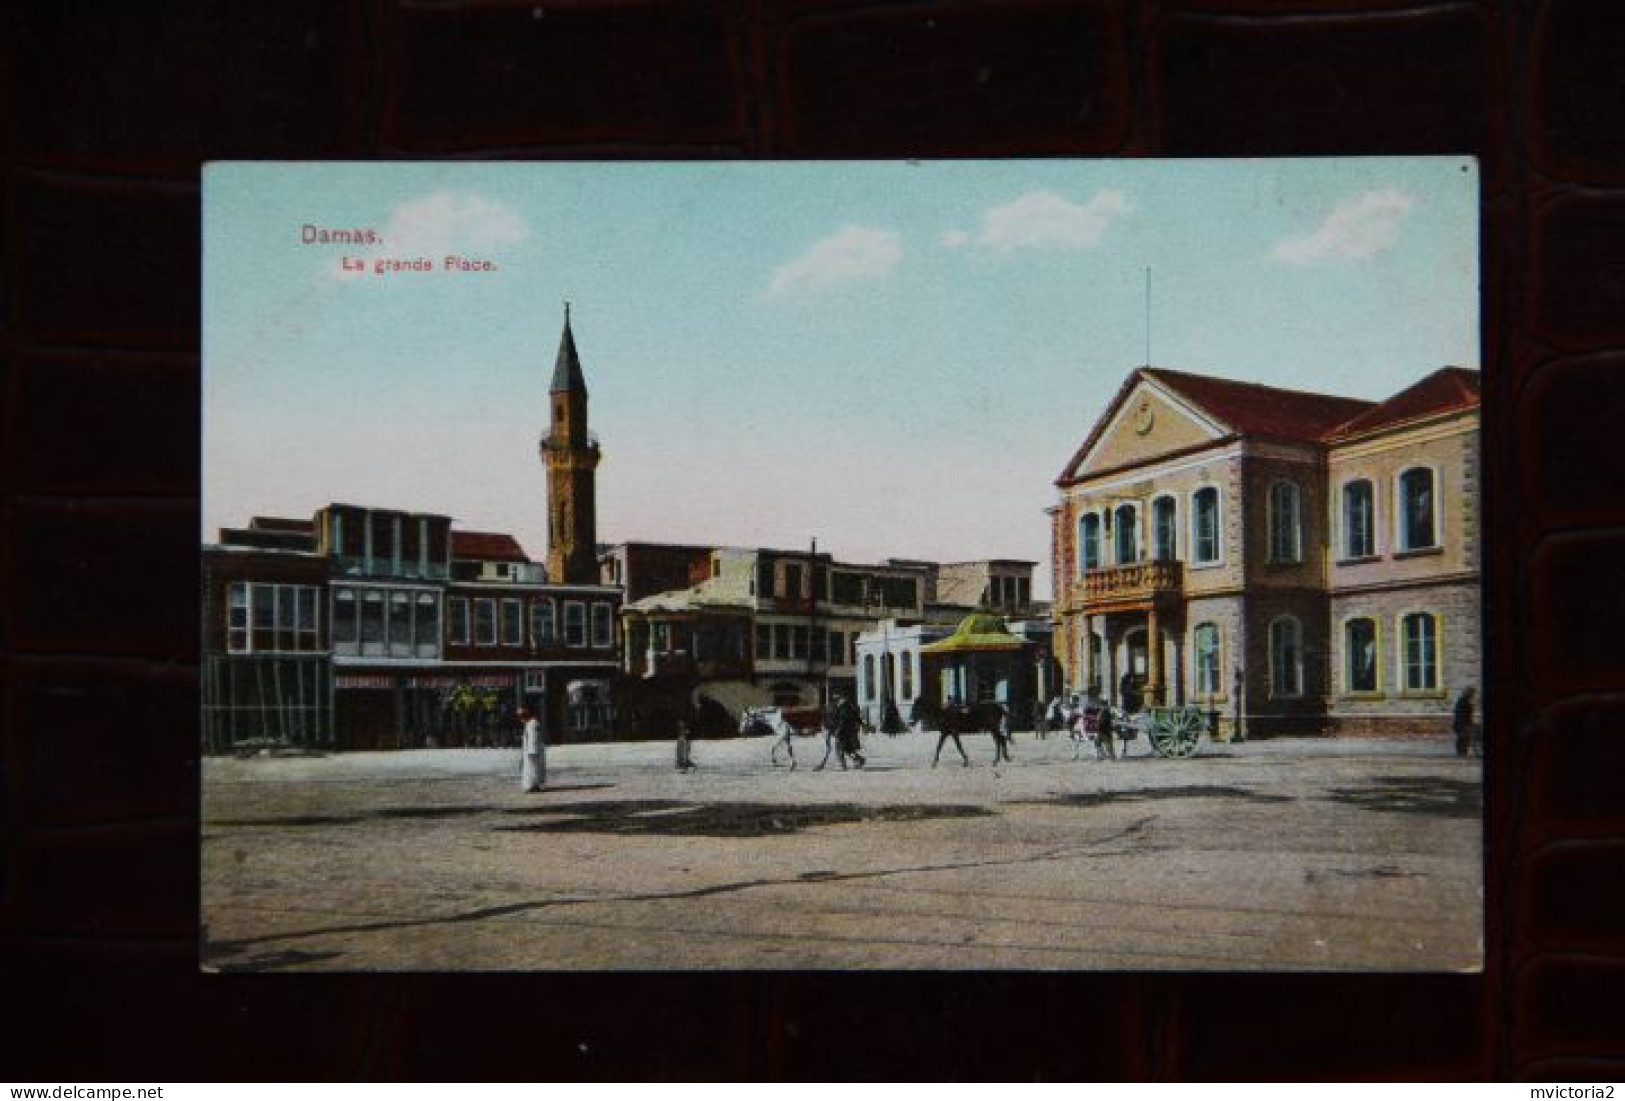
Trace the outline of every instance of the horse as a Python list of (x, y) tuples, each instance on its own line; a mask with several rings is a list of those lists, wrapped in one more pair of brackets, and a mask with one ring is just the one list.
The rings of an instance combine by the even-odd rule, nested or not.
[(943, 706), (934, 706), (919, 700), (915, 708), (915, 718), (925, 730), (934, 728), (940, 733), (931, 767), (937, 767), (944, 744), (950, 737), (961, 755), (963, 764), (969, 768), (970, 760), (960, 740), (960, 734), (985, 732), (993, 736), (995, 752), (994, 763), (1011, 762), (1009, 716), (1005, 707), (995, 702), (987, 701), (968, 704), (953, 703)]
[(1101, 701), (1097, 708), (1083, 708), (1078, 711), (1071, 727), (1074, 748), (1073, 761), (1080, 758), (1085, 742), (1093, 743), (1097, 759), (1110, 758), (1114, 761), (1127, 756), (1127, 743), (1136, 739), (1146, 728), (1150, 717), (1143, 712), (1134, 714)]
[(831, 737), (823, 728), (817, 708), (758, 707), (745, 709), (741, 716), (739, 732), (742, 736), (776, 735), (776, 739), (771, 746), (770, 757), (773, 766), (778, 767), (780, 749), (786, 753), (792, 772), (797, 767), (793, 742), (795, 737), (826, 733), (826, 761)]

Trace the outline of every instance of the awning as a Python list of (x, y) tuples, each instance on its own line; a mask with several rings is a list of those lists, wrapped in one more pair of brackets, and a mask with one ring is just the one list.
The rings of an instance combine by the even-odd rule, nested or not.
[(943, 654), (1020, 651), (1033, 647), (1033, 643), (1009, 632), (1003, 619), (993, 615), (977, 613), (966, 617), (949, 638), (921, 647), (921, 654)]

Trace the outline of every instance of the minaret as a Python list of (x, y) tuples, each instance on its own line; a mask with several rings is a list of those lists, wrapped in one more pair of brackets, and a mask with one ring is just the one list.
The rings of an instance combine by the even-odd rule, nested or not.
[(588, 396), (570, 324), (569, 305), (566, 301), (564, 326), (550, 388), (551, 428), (540, 442), (540, 455), (549, 472), (549, 542), (547, 568), (550, 581), (565, 583), (595, 583), (598, 579), (596, 552), (595, 470), (601, 457), (598, 444), (588, 431), (587, 412)]

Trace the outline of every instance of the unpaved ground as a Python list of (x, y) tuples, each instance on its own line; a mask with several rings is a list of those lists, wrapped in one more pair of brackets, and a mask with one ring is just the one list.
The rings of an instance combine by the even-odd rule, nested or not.
[(1444, 741), (1283, 740), (1204, 746), (1193, 760), (1126, 759), (1073, 761), (1067, 740), (1018, 736), (1015, 763), (992, 769), (987, 738), (965, 739), (975, 767), (962, 768), (950, 744), (938, 769), (930, 768), (934, 735), (871, 737), (866, 770), (811, 772), (819, 754), (801, 742), (802, 769), (771, 768), (764, 738), (699, 743), (697, 772), (676, 774), (669, 744), (557, 747), (546, 793), (520, 794), (516, 750), (442, 750), (311, 758), (209, 759), (204, 766), (203, 891), (206, 967), (309, 970), (832, 968), (1475, 970), (1481, 957), (1480, 762), (1455, 758)]

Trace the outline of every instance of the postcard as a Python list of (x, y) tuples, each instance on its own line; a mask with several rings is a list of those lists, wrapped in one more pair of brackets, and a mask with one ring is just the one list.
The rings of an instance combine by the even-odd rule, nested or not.
[(210, 971), (706, 970), (1479, 971), (1483, 958), (1478, 166), (1470, 157), (1281, 160), (572, 163), (211, 163), (204, 174), (201, 966)]

